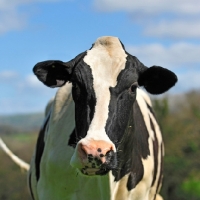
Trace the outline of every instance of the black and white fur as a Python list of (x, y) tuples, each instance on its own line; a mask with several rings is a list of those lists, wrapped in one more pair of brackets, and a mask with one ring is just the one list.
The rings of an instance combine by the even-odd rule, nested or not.
[[(150, 100), (146, 94), (137, 87), (142, 86), (151, 94), (160, 94), (166, 91), (176, 83), (177, 79), (176, 75), (172, 72), (164, 68), (156, 66), (148, 68), (145, 66), (135, 57), (126, 52), (123, 45), (118, 38), (112, 37), (100, 37), (93, 45), (91, 49), (80, 54), (72, 60), (68, 62), (56, 61), (46, 61), (38, 63), (33, 70), (38, 79), (46, 85), (50, 87), (61, 87), (58, 91), (55, 98), (48, 107), (45, 121), (39, 136), (35, 152), (31, 164), (29, 176), (29, 183), (32, 196), (35, 200), (44, 200), (48, 199), (57, 200), (63, 199), (70, 200), (104, 200), (108, 199), (113, 200), (152, 200), (161, 198), (158, 194), (162, 181), (162, 158), (164, 154), (164, 148), (161, 133), (152, 109)], [(87, 149), (93, 145), (103, 145), (108, 147), (104, 154), (100, 153), (102, 148), (97, 148), (97, 151), (91, 150), (92, 154), (87, 154)]]

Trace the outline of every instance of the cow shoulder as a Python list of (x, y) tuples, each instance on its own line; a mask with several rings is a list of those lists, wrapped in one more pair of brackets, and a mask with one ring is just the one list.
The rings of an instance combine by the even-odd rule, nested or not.
[[(48, 130), (53, 128), (50, 126), (55, 126), (59, 120), (63, 115), (63, 113), (69, 110), (72, 101), (71, 92), (71, 84), (67, 83), (67, 84), (60, 88), (59, 89), (56, 94), (55, 98), (51, 99), (48, 103), (45, 109), (45, 118), (42, 126), (39, 133), (38, 137), (35, 151), (33, 157), (32, 156), (31, 167), (29, 173), (29, 185), (30, 191), (34, 200), (38, 199), (36, 189), (38, 182), (40, 179), (42, 175), (41, 169), (43, 169), (43, 167), (41, 167), (41, 163), (44, 158), (45, 146), (47, 145), (48, 147), (50, 133), (53, 135), (51, 131)], [(45, 161), (44, 160), (42, 165), (43, 165)]]

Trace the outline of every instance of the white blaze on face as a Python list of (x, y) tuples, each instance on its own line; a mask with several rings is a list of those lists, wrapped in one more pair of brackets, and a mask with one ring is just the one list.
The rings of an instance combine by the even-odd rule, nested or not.
[(84, 59), (84, 62), (88, 64), (92, 70), (93, 80), (93, 85), (96, 97), (96, 103), (94, 116), (91, 123), (86, 137), (88, 137), (97, 140), (102, 139), (106, 139), (110, 141), (107, 135), (106, 136), (105, 128), (108, 117), (109, 110), (110, 94), (109, 88), (117, 86), (117, 78), (120, 72), (125, 68), (126, 58), (126, 54), (118, 38), (114, 37), (102, 37), (97, 39), (92, 49), (87, 51), (87, 54)]

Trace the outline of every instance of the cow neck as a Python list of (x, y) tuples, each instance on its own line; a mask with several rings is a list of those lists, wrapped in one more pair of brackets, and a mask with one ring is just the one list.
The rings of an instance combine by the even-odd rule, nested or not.
[(143, 117), (139, 106), (137, 100), (134, 103), (133, 107), (133, 111), (130, 115), (127, 127), (125, 131), (124, 136), (118, 148), (118, 157), (120, 165), (118, 170), (113, 170), (113, 174), (115, 178), (115, 181), (118, 181), (123, 177), (128, 174), (127, 186), (128, 190), (130, 190), (134, 188), (142, 179), (144, 174), (143, 159), (147, 159), (148, 155), (150, 154), (148, 146), (148, 140), (149, 136)]
[(132, 160), (130, 155), (132, 155), (133, 151), (133, 145), (134, 139), (133, 135), (134, 131), (134, 118), (133, 113), (131, 113), (128, 122), (128, 124), (124, 132), (124, 135), (121, 141), (122, 142), (119, 142), (117, 149), (117, 154), (119, 165), (120, 165), (118, 169), (112, 171), (115, 178), (115, 181), (121, 180), (120, 179), (131, 171), (131, 160)]

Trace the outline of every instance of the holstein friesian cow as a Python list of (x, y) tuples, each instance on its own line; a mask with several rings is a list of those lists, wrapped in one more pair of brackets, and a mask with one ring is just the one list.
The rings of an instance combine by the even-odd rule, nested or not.
[(54, 98), (46, 108), (46, 118), (40, 132), (29, 172), (29, 185), (33, 200), (154, 200), (162, 199), (158, 194), (161, 186), (163, 165), (162, 160), (164, 150), (161, 133), (153, 112), (150, 100), (146, 94), (137, 87), (143, 86), (150, 94), (161, 94), (176, 84), (177, 78), (173, 72), (158, 66), (146, 67), (135, 57), (126, 52), (125, 48), (117, 37), (99, 37), (90, 49), (80, 54), (70, 61), (66, 62), (51, 60), (37, 63), (33, 69), (35, 75), (46, 85), (50, 87), (61, 87)]

